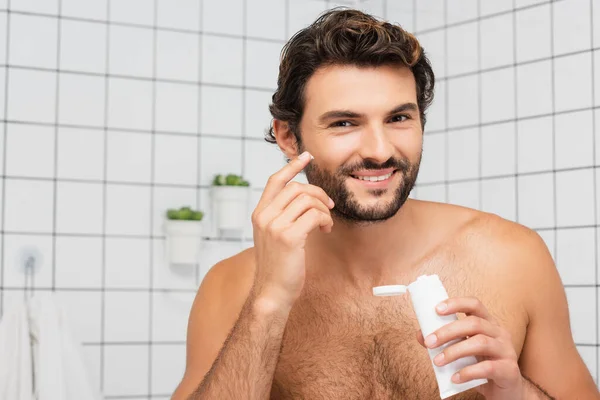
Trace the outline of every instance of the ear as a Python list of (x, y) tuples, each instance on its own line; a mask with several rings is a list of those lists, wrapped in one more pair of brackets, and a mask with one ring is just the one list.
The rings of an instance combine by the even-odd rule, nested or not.
[(287, 122), (275, 119), (274, 118), (273, 125), (273, 129), (276, 140), (278, 145), (282, 151), (288, 159), (293, 159), (300, 154), (298, 154), (298, 145), (297, 140), (293, 132), (289, 129), (289, 125)]

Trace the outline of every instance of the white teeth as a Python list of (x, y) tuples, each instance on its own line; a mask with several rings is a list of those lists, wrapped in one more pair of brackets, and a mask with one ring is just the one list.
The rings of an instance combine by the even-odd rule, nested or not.
[(388, 174), (380, 176), (356, 176), (354, 177), (358, 179), (361, 180), (376, 182), (374, 181), (382, 181), (388, 179), (393, 173), (393, 172)]

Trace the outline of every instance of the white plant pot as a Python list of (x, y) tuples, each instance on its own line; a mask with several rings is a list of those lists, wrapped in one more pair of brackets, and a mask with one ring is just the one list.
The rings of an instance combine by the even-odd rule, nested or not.
[(167, 258), (171, 264), (194, 264), (199, 262), (201, 242), (202, 238), (202, 225), (201, 221), (167, 220), (165, 223), (166, 247)]
[(248, 210), (250, 191), (250, 187), (238, 186), (212, 186), (213, 213), (218, 234), (225, 237), (236, 236), (242, 235), (248, 218)]

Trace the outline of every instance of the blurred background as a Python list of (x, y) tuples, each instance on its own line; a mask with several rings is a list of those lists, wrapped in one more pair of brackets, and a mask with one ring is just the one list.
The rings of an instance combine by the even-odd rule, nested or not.
[[(187, 317), (198, 285), (211, 265), (252, 245), (249, 219), (240, 238), (220, 236), (211, 219), (210, 187), (215, 174), (239, 174), (250, 182), (251, 204), (255, 205), (268, 177), (285, 163), (281, 151), (262, 140), (271, 118), (267, 108), (276, 85), (280, 51), (286, 40), (325, 10), (340, 5), (358, 8), (400, 25), (417, 36), (431, 59), (437, 78), (435, 100), (428, 117), (420, 178), (411, 197), (458, 204), (490, 212), (533, 228), (544, 238), (556, 261), (567, 292), (574, 340), (598, 383), (598, 179), (596, 170), (600, 162), (596, 125), (600, 83), (595, 81), (600, 43), (600, 2), (589, 0), (536, 1), (532, 0), (378, 0), (356, 1), (279, 0), (0, 0), (0, 313), (23, 300), (31, 292), (53, 291), (65, 302), (75, 334), (83, 344), (86, 366), (94, 384), (108, 399), (168, 399), (183, 374)], [(165, 257), (165, 210), (186, 205), (204, 211), (201, 260), (190, 268), (174, 269)], [(33, 251), (37, 272), (29, 282), (23, 273), (23, 258)]]

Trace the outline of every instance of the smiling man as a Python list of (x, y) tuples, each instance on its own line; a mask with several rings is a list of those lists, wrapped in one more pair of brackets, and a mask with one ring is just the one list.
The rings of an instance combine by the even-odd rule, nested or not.
[[(459, 337), (467, 339), (447, 347), (435, 361), (438, 366), (468, 355), (474, 355), (479, 362), (462, 370), (453, 379), (456, 383), (487, 377), (488, 383), (456, 395), (454, 399), (600, 399), (597, 389), (573, 342), (564, 290), (551, 257), (539, 236), (530, 229), (493, 215), (461, 207), (409, 199), (421, 162), (425, 113), (433, 97), (434, 75), (419, 42), (403, 29), (354, 10), (336, 9), (326, 13), (287, 42), (282, 55), (277, 89), (270, 109), (274, 119), (267, 140), (277, 144), (291, 162), (272, 175), (253, 214), (254, 247), (214, 265), (202, 282), (191, 312), (188, 329), (187, 368), (173, 399), (440, 399), (437, 383), (425, 345), (433, 349)], [(460, 318), (423, 340), (409, 297), (373, 297), (373, 286), (410, 283), (423, 274), (438, 274), (451, 296), (438, 313), (458, 313)], [(303, 170), (309, 184), (289, 182)]]

